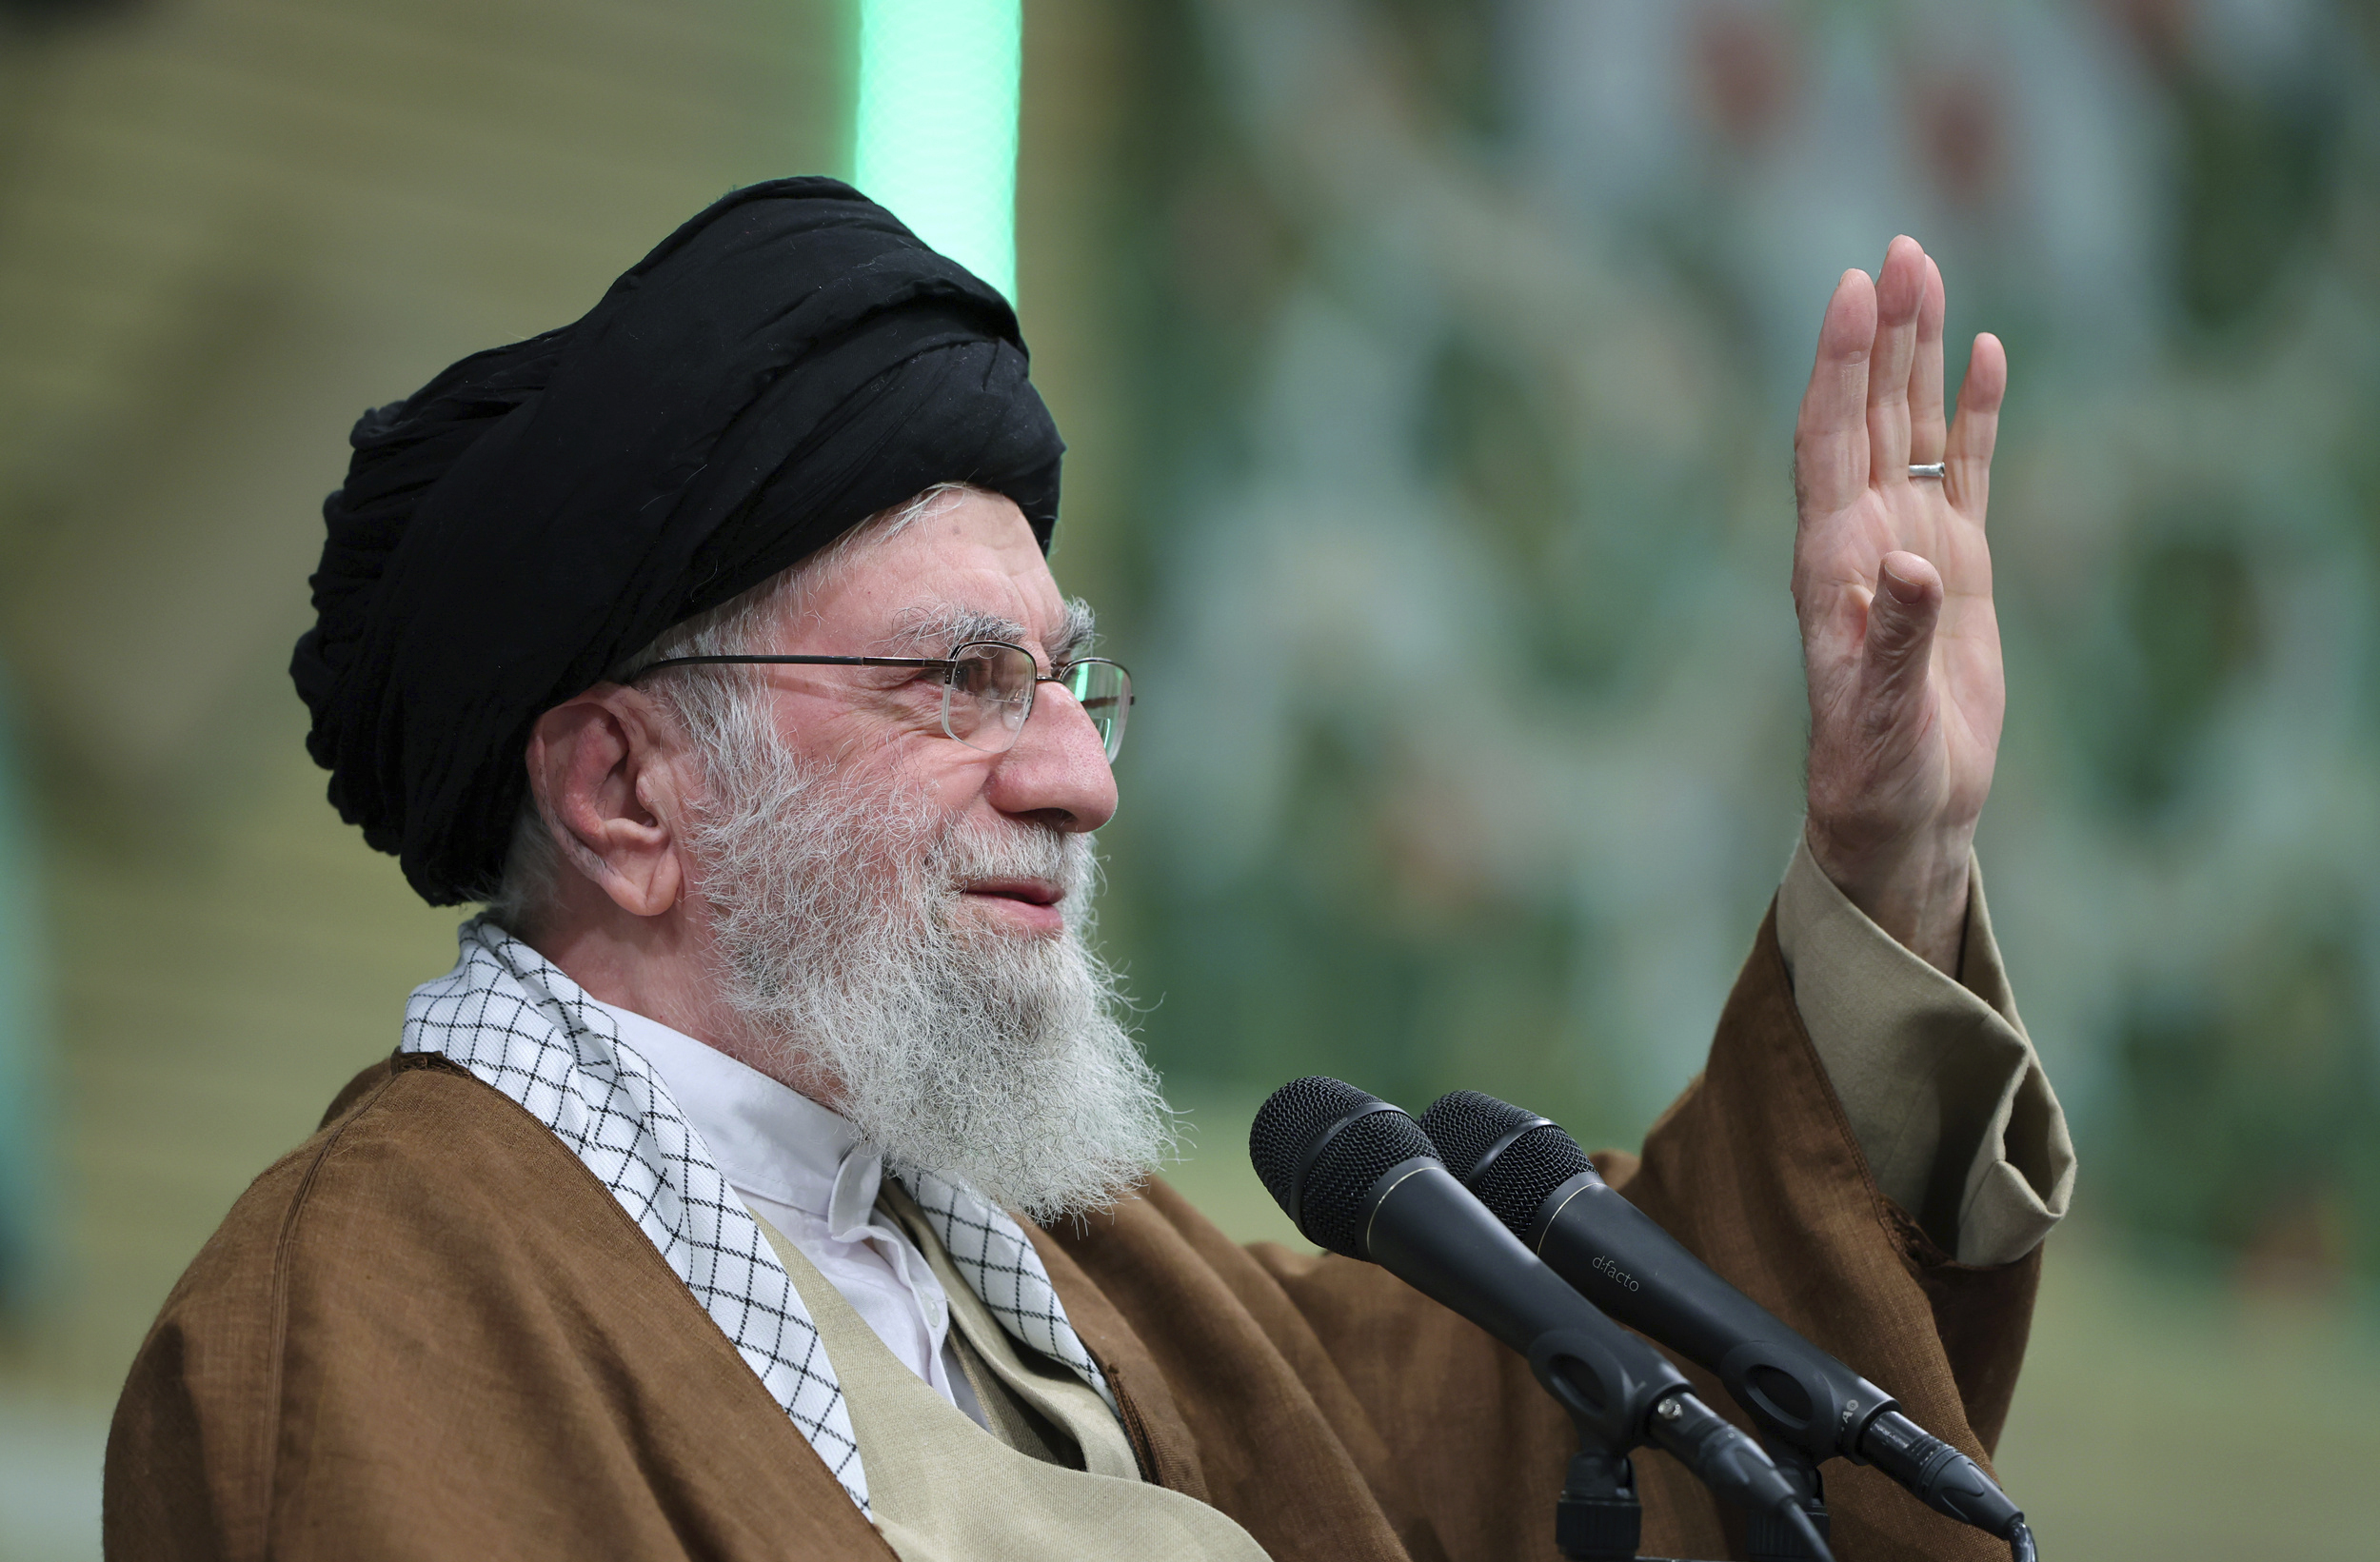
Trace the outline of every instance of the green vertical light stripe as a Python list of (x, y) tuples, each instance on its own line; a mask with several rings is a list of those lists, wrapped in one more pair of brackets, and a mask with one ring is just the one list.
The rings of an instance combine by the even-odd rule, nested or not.
[(862, 191), (892, 211), (926, 241), (1013, 300), (1015, 277), (1014, 212), (1021, 50), (1021, 0), (860, 0), (860, 44), (853, 181)]
[(51, 1200), (48, 1080), (49, 1018), (43, 977), (42, 901), (28, 801), (21, 789), (5, 685), (0, 685), (0, 1307), (12, 1307), (26, 1301), (40, 1276)]

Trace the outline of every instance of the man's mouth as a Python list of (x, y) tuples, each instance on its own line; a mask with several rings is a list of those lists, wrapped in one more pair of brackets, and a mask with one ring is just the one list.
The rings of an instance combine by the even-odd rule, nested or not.
[(970, 903), (983, 907), (991, 915), (1033, 932), (1056, 932), (1064, 926), (1060, 905), (1065, 891), (1052, 880), (1029, 877), (975, 879), (961, 885), (962, 896)]

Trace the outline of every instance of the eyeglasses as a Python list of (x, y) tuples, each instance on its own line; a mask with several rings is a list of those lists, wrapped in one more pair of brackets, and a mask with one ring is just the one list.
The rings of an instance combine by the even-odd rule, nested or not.
[(1010, 643), (985, 640), (962, 643), (945, 659), (803, 655), (724, 655), (665, 658), (638, 670), (631, 679), (664, 668), (685, 665), (799, 664), (929, 668), (942, 670), (942, 728), (947, 736), (980, 751), (1002, 754), (1013, 747), (1032, 709), (1037, 686), (1047, 682), (1061, 684), (1090, 716), (1111, 763), (1120, 751), (1127, 716), (1134, 701), (1129, 674), (1121, 664), (1104, 658), (1081, 657), (1041, 675), (1030, 651)]

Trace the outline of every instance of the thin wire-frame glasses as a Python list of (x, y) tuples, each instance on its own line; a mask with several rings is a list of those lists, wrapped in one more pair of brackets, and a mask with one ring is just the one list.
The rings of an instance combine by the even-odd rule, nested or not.
[(1038, 684), (1054, 682), (1066, 688), (1092, 720), (1110, 763), (1119, 754), (1133, 698), (1130, 676), (1122, 665), (1106, 658), (1082, 657), (1041, 674), (1029, 651), (1011, 643), (984, 640), (962, 643), (942, 659), (812, 655), (718, 655), (665, 658), (648, 664), (631, 677), (681, 665), (799, 664), (930, 668), (942, 670), (942, 726), (946, 736), (981, 751), (1000, 754), (1012, 748), (1031, 712)]

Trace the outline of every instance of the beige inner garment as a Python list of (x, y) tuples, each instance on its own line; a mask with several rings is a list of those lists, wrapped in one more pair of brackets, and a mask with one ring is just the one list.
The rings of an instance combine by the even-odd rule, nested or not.
[(976, 1382), (996, 1425), (1012, 1432), (1011, 1416), (994, 1404), (1004, 1389), (1043, 1419), (1080, 1448), (1086, 1470), (1049, 1460), (1074, 1453), (1074, 1449), (1020, 1450), (986, 1431), (916, 1376), (796, 1248), (764, 1220), (759, 1222), (816, 1325), (848, 1406), (877, 1527), (903, 1562), (1143, 1562), (1155, 1556), (1190, 1562), (1262, 1562), (1266, 1554), (1248, 1533), (1223, 1513), (1191, 1497), (1140, 1480), (1128, 1442), (1105, 1402), (1063, 1368), (1023, 1354), (952, 1268), (947, 1254), (908, 1200), (895, 1193), (884, 1201), (923, 1251), (949, 1296), (953, 1327), (995, 1383)]

